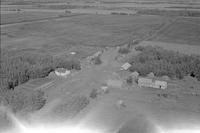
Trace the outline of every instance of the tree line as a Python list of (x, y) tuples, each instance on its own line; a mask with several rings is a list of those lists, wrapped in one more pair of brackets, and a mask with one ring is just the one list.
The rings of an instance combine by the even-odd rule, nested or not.
[(70, 59), (66, 57), (54, 57), (46, 53), (23, 53), (23, 54), (16, 56), (5, 56), (7, 55), (2, 56), (1, 61), (1, 74), (4, 75), (4, 78), (1, 78), (0, 83), (1, 89), (13, 89), (20, 84), (27, 82), (29, 79), (42, 78), (48, 76), (48, 74), (56, 69), (61, 67), (64, 68), (71, 70), (71, 69), (75, 69), (79, 70), (81, 69), (80, 62), (78, 59)]
[(151, 72), (152, 72), (157, 76), (162, 76), (166, 75), (172, 78), (176, 78), (181, 79), (185, 76), (189, 75), (196, 78), (200, 81), (200, 56), (196, 55), (190, 55), (182, 54), (178, 52), (171, 51), (163, 49), (164, 48), (149, 46), (139, 46), (135, 47), (135, 49), (140, 52), (137, 56), (133, 56), (129, 61), (132, 65), (132, 66), (129, 71), (137, 71), (142, 75), (144, 76)]

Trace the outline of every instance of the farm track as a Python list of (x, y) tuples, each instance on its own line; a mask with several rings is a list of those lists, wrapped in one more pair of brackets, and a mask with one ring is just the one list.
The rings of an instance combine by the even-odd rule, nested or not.
[(1, 29), (2, 27), (11, 26), (23, 24), (29, 24), (35, 22), (43, 22), (51, 20), (60, 20), (64, 19), (68, 17), (72, 17), (84, 15), (85, 14), (76, 14), (68, 16), (63, 16), (61, 17), (59, 16), (47, 18), (32, 20), (26, 20), (22, 22), (17, 22), (2, 24), (0, 24)]
[(177, 22), (178, 18), (177, 18), (173, 20), (168, 22), (165, 24), (163, 24), (165, 25), (161, 27), (161, 28), (150, 35), (145, 37), (142, 41), (146, 41), (150, 40), (154, 38), (158, 35), (158, 33), (166, 29), (176, 22)]

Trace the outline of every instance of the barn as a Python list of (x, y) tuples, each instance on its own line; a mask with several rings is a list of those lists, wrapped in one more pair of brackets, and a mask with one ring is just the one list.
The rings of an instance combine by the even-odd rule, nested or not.
[(167, 87), (167, 82), (166, 81), (162, 81), (158, 80), (153, 81), (153, 79), (149, 78), (139, 78), (138, 81), (138, 86), (143, 87), (148, 87), (160, 89), (166, 89)]

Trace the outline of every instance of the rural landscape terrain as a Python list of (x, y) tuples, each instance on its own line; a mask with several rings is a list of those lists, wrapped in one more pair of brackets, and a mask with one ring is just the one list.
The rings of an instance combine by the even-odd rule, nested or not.
[(0, 57), (0, 133), (118, 133), (200, 133), (200, 0), (1, 0), (1, 15), (0, 24), (1, 28)]

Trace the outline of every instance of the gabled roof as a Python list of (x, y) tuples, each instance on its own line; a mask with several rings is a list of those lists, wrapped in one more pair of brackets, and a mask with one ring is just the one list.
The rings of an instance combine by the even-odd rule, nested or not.
[(123, 64), (121, 67), (125, 70), (129, 69), (132, 65), (131, 64), (127, 62), (128, 63)]

